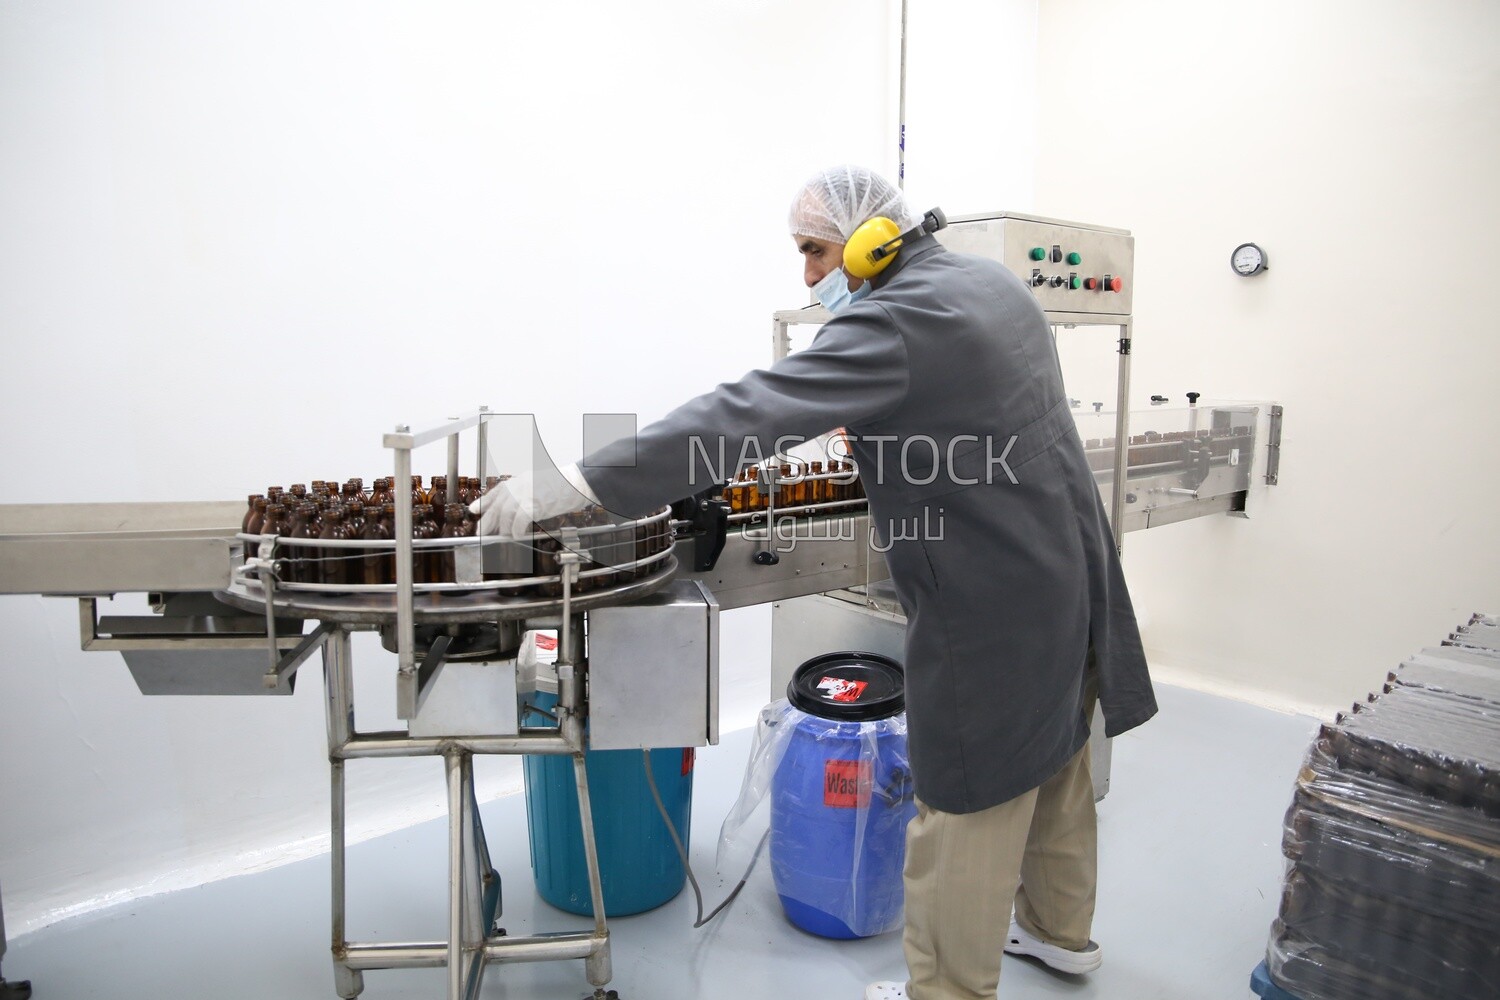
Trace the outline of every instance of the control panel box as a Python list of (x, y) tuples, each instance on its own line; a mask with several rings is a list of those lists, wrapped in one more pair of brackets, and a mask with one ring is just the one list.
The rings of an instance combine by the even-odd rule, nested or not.
[(1133, 238), (1128, 230), (1106, 228), (1008, 212), (990, 212), (949, 218), (949, 225), (935, 235), (950, 250), (988, 257), (1002, 263), (1031, 287), (1044, 312), (1126, 317), (1132, 313), (1133, 285)]

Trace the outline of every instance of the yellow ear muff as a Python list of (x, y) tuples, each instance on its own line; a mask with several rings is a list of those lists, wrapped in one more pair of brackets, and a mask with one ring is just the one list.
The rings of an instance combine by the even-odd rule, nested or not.
[(902, 242), (902, 234), (897, 224), (889, 218), (875, 216), (858, 227), (845, 243), (843, 254), (843, 265), (846, 272), (853, 277), (867, 280), (877, 275), (890, 264)]

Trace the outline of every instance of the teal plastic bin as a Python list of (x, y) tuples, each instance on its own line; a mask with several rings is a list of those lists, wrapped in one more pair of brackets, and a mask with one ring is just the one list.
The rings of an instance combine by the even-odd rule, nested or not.
[[(585, 756), (606, 916), (618, 917), (647, 911), (674, 899), (686, 883), (686, 872), (651, 795), (640, 750), (588, 751)], [(572, 756), (536, 755), (523, 758), (532, 867), (537, 891), (549, 904), (568, 912), (592, 917), (593, 911), (578, 806)], [(689, 845), (694, 752), (690, 747), (650, 750), (652, 776), (685, 847)], [(531, 703), (549, 711), (556, 703), (556, 695), (539, 691)], [(526, 725), (546, 725), (551, 721), (536, 713), (530, 713)]]

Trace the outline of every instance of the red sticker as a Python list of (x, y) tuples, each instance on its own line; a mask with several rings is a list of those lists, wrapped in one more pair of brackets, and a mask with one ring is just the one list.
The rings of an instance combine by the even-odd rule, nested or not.
[(819, 681), (817, 686), (818, 690), (824, 692), (824, 696), (829, 700), (837, 702), (857, 702), (862, 693), (868, 687), (868, 682), (849, 679), (826, 676)]
[(535, 644), (538, 649), (550, 651), (557, 649), (558, 643), (557, 637), (542, 633), (537, 633), (535, 639)]
[(824, 805), (831, 808), (852, 808), (868, 806), (871, 789), (871, 762), (866, 760), (826, 760), (825, 766)]

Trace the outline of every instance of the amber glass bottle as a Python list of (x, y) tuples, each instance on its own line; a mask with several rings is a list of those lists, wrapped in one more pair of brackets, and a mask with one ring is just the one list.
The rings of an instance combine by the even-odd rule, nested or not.
[(248, 495), (247, 508), (242, 520), (241, 533), (249, 533), (250, 524), (255, 515), (257, 502), (264, 499), (264, 496), (259, 494)]
[[(352, 554), (348, 549), (331, 547), (318, 550), (319, 568), (318, 581), (322, 583), (341, 586), (348, 584), (347, 557)], [(348, 537), (344, 524), (344, 506), (332, 503), (325, 511), (319, 536), (319, 540), (332, 541), (346, 541)]]
[(430, 496), (427, 491), (423, 489), (422, 482), (422, 477), (414, 474), (411, 478), (411, 488), (412, 502), (413, 506), (429, 503)]
[(366, 519), (365, 510), (365, 505), (363, 501), (356, 501), (345, 504), (344, 525), (347, 536), (352, 540), (361, 537)]
[[(362, 537), (366, 521), (365, 505), (361, 499), (345, 506), (344, 527), (347, 539), (357, 540)], [(347, 556), (345, 574), (347, 584), (359, 584), (363, 582), (363, 549), (346, 549), (342, 554)]]
[[(283, 578), (291, 582), (318, 582), (310, 559), (312, 552), (309, 548), (299, 545), (287, 545), (284, 550), (284, 567)], [(312, 501), (299, 501), (292, 510), (284, 537), (293, 542), (317, 537), (312, 525), (317, 509)]]
[[(389, 566), (393, 559), (388, 549), (373, 547), (364, 551), (360, 562), (362, 578), (361, 582), (366, 585), (377, 585), (393, 582)], [(377, 508), (372, 507), (364, 520), (364, 524), (359, 536), (362, 540), (373, 541), (390, 541), (393, 535)]]
[(448, 503), (447, 496), (447, 485), (446, 476), (435, 476), (431, 477), (431, 487), (428, 492), (428, 502), (433, 508), (435, 512), (444, 512)]
[[(395, 526), (396, 505), (392, 502), (388, 502), (382, 508), (380, 522), (388, 537), (396, 539)], [(382, 568), (383, 582), (391, 584), (396, 583), (396, 552), (393, 546), (382, 559)]]
[[(282, 533), (284, 526), (285, 507), (279, 503), (267, 503), (264, 519), (260, 528), (260, 533), (278, 535)], [(258, 543), (254, 548), (258, 553)]]
[[(413, 569), (412, 578), (414, 583), (422, 583), (435, 582), (435, 577), (440, 571), (440, 567), (433, 567), (440, 555), (431, 549), (415, 549), (413, 553)], [(430, 505), (424, 503), (415, 505), (412, 512), (413, 539), (419, 541), (437, 537), (438, 529), (432, 518), (432, 510)]]
[[(826, 480), (819, 478), (813, 478), (808, 484), (808, 503), (818, 504), (825, 502), (827, 493), (826, 486)], [(814, 477), (820, 477), (825, 473), (822, 461), (815, 461), (810, 464), (810, 474)]]
[[(463, 505), (456, 503), (445, 506), (445, 521), (439, 535), (444, 538), (459, 538), (473, 536), (473, 527), (466, 524)], [(456, 582), (455, 551), (449, 550), (441, 553), (441, 582)]]
[(724, 499), (728, 502), (731, 513), (740, 513), (744, 511), (745, 491), (744, 474), (739, 472), (724, 489)]
[[(242, 531), (246, 534), (261, 534), (264, 530), (264, 524), (269, 504), (266, 498), (262, 496), (257, 496), (253, 498), (252, 508), (242, 527)], [(255, 556), (258, 549), (258, 543), (248, 541), (244, 542), (244, 553), (247, 560)]]

